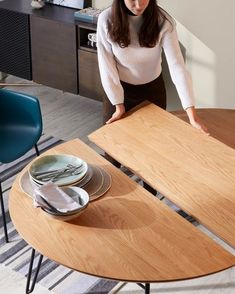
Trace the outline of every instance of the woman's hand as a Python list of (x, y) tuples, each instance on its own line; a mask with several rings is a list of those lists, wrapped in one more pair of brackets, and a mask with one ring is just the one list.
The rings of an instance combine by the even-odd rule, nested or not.
[(192, 126), (198, 129), (204, 133), (208, 135), (209, 135), (209, 132), (206, 126), (201, 122), (196, 113), (196, 111), (194, 107), (190, 107), (186, 109), (186, 112), (188, 116), (190, 123)]
[(116, 107), (116, 109), (112, 116), (106, 123), (107, 124), (109, 124), (122, 118), (125, 113), (125, 108), (124, 104), (118, 104), (114, 106)]

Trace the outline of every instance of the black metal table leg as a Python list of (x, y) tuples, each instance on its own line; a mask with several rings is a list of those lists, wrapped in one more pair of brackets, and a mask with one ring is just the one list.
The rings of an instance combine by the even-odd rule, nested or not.
[(141, 283), (137, 283), (139, 286), (145, 290), (145, 294), (150, 294), (150, 283), (145, 283), (145, 285), (144, 285)]
[(28, 273), (27, 277), (26, 290), (26, 294), (33, 292), (36, 283), (37, 277), (39, 272), (43, 257), (43, 256), (41, 253), (38, 262), (33, 279), (30, 287), (30, 281), (31, 279), (33, 266), (35, 254), (35, 249), (32, 248), (31, 258), (30, 261)]
[(145, 286), (145, 294), (149, 294), (150, 292), (150, 283), (146, 283)]

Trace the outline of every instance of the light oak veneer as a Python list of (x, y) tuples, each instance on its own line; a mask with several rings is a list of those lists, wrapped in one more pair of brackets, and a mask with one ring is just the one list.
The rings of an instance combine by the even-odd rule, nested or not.
[[(205, 109), (197, 109), (197, 113), (200, 118), (200, 119), (207, 127), (209, 131), (211, 136), (222, 142), (227, 145), (235, 149), (235, 110), (229, 109), (216, 109), (209, 108)], [(174, 112), (170, 112), (175, 115), (179, 118), (187, 122), (188, 122), (188, 118), (186, 112), (184, 111), (172, 111)]]
[[(128, 116), (116, 122), (104, 126), (90, 135), (89, 139), (95, 143), (114, 158), (133, 171), (150, 185), (191, 215), (232, 246), (235, 246), (235, 150), (220, 142), (211, 136), (207, 136), (175, 116), (150, 103), (145, 103), (131, 112)], [(235, 131), (233, 119), (229, 128), (223, 130), (228, 138), (224, 141), (234, 147), (234, 139), (230, 140)], [(215, 134), (219, 124), (216, 119), (221, 115), (216, 114), (214, 124), (211, 120), (211, 132)], [(219, 126), (218, 138), (222, 137), (223, 126)], [(234, 112), (227, 111), (222, 114), (234, 117)]]
[(129, 281), (150, 281), (148, 282), (179, 280), (202, 276), (228, 268), (234, 265), (234, 257), (188, 222), (171, 210), (139, 185), (109, 163), (103, 158), (78, 139), (62, 144), (50, 150), (45, 154), (69, 154), (77, 156), (91, 163), (101, 166), (111, 174), (113, 182), (110, 190), (101, 198), (89, 204), (87, 209), (78, 218), (68, 222), (59, 221), (50, 218), (39, 208), (33, 208), (32, 200), (20, 189), (19, 182), (20, 174), (16, 179), (10, 192), (9, 208), (12, 220), (17, 230), (30, 245), (42, 254), (59, 263), (73, 269), (86, 273), (107, 278)]

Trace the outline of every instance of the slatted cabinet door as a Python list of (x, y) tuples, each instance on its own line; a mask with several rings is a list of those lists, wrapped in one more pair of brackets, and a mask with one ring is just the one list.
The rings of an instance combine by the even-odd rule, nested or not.
[(0, 70), (6, 73), (26, 79), (30, 80), (32, 79), (31, 68), (30, 43), (29, 22), (29, 15), (21, 13), (0, 8)]

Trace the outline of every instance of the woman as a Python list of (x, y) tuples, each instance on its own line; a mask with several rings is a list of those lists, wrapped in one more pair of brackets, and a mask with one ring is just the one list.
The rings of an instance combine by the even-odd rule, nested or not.
[(164, 109), (166, 109), (166, 94), (164, 82), (162, 78), (161, 55), (162, 49), (164, 50), (170, 71), (172, 79), (177, 89), (183, 107), (187, 113), (191, 125), (207, 133), (206, 127), (201, 123), (196, 114), (191, 79), (186, 69), (179, 45), (174, 20), (162, 9), (157, 4), (156, 0), (114, 0), (112, 6), (103, 11), (99, 16), (97, 28), (97, 41), (99, 66), (102, 84), (108, 98), (104, 102), (104, 119), (107, 124), (122, 118), (125, 112), (145, 100), (149, 100)]

